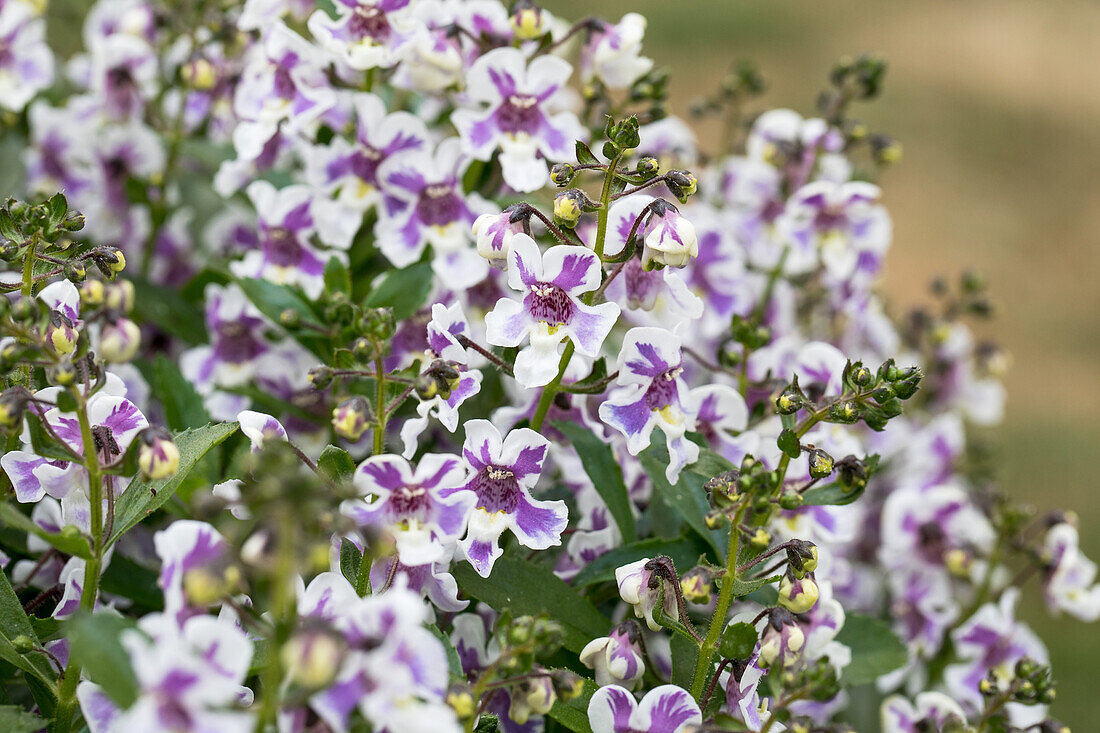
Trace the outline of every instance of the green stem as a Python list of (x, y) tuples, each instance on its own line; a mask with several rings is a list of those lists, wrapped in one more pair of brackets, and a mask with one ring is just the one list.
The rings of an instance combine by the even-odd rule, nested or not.
[(720, 580), (721, 586), (716, 608), (706, 635), (700, 647), (691, 686), (691, 694), (697, 701), (701, 700), (709, 675), (710, 669), (732, 600), (733, 589), (738, 577), (737, 561), (739, 552), (740, 526), (745, 510), (743, 506), (737, 513), (731, 527), (726, 567), (726, 572)]
[[(602, 265), (608, 221), (611, 190), (621, 158), (621, 154), (611, 160), (605, 172), (600, 201), (601, 207), (597, 213), (597, 231), (593, 249)], [(563, 378), (575, 350), (573, 342), (569, 341), (566, 345), (559, 363), (557, 376), (543, 388), (538, 405), (530, 424), (531, 429), (536, 431), (540, 430), (553, 399), (558, 392)], [(591, 305), (597, 291), (584, 295), (584, 303)]]
[(377, 456), (384, 452), (384, 446), (387, 417), (385, 409), (385, 370), (382, 358), (378, 356), (375, 360), (376, 386), (376, 404), (375, 408), (376, 426), (373, 438), (373, 454)]
[[(88, 472), (92, 543), (92, 558), (86, 561), (84, 582), (79, 607), (88, 612), (93, 612), (99, 584), (103, 553), (102, 478), (95, 442), (86, 408), (86, 400), (78, 393), (78, 406), (77, 413), (84, 449), (84, 464)], [(75, 710), (75, 691), (81, 675), (81, 665), (71, 657), (59, 683), (58, 704), (56, 716), (50, 729), (51, 733), (68, 733), (71, 727), (72, 717)]]
[(21, 290), (21, 295), (25, 297), (31, 296), (33, 287), (33, 269), (36, 257), (37, 239), (35, 236), (32, 240), (25, 253), (24, 260)]
[(294, 593), (291, 579), (296, 576), (295, 560), (296, 544), (296, 517), (289, 508), (284, 507), (279, 519), (279, 546), (277, 563), (272, 579), (272, 595), (271, 612), (274, 622), (271, 656), (262, 678), (262, 701), (259, 715), (256, 722), (255, 733), (261, 733), (275, 724), (279, 707), (279, 696), (284, 673), (281, 657), (281, 650), (291, 635), (294, 625)]

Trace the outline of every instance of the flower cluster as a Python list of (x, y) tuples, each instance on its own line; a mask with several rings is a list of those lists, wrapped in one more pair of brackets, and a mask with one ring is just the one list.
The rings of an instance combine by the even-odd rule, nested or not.
[(997, 491), (967, 431), (1000, 421), (1005, 356), (970, 328), (991, 310), (979, 276), (936, 282), (930, 307), (892, 321), (877, 281), (893, 233), (877, 182), (899, 148), (852, 117), (852, 105), (878, 96), (886, 65), (871, 55), (838, 63), (814, 115), (750, 109), (764, 82), (743, 64), (696, 111), (725, 118), (725, 149), (701, 151), (688, 123), (667, 113), (667, 75), (642, 54), (644, 17), (566, 22), (528, 0), (506, 7), (498, 0), (247, 0), (241, 7), (148, 0), (99, 0), (84, 18), (83, 44), (56, 79), (39, 8), (23, 0), (0, 1), (0, 100), (18, 120), (27, 190), (0, 207), (0, 292), (0, 427), (5, 435), (0, 522), (0, 680), (36, 730), (132, 731), (538, 731), (545, 727), (602, 733), (870, 729), (848, 690), (874, 682), (883, 731), (1061, 729), (1048, 710), (1056, 692), (1044, 645), (1015, 612), (1029, 579), (1053, 613), (1100, 619), (1100, 588), (1071, 513), (1036, 516)]

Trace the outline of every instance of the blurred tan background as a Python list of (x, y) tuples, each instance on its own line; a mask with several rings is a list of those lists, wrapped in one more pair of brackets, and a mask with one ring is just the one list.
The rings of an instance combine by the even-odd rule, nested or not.
[[(734, 59), (756, 60), (770, 87), (762, 103), (809, 112), (832, 64), (840, 55), (872, 51), (885, 55), (890, 64), (883, 97), (853, 110), (874, 129), (892, 134), (904, 145), (904, 158), (881, 181), (896, 228), (885, 281), (896, 313), (925, 299), (930, 278), (973, 267), (986, 276), (999, 316), (983, 333), (1005, 345), (1013, 357), (1006, 424), (993, 432), (1002, 482), (1012, 493), (1043, 510), (1066, 506), (1080, 513), (1084, 550), (1100, 560), (1100, 489), (1093, 468), (1100, 463), (1100, 177), (1100, 3), (1081, 0), (922, 0), (918, 2), (831, 0), (605, 0), (595, 3), (549, 0), (547, 8), (571, 18), (593, 13), (613, 20), (634, 9), (648, 17), (647, 53), (672, 70), (672, 112), (684, 115), (692, 98), (711, 92)], [(1100, 626), (1047, 617), (1032, 579), (1024, 615), (1048, 642), (1060, 688), (1053, 712), (1077, 732), (1099, 730)]]

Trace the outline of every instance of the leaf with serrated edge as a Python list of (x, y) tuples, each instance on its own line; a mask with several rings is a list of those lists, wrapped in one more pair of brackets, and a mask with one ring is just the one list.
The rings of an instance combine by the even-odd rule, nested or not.
[(113, 542), (167, 502), (195, 467), (210, 450), (236, 432), (239, 426), (236, 422), (209, 425), (193, 430), (188, 430), (173, 437), (180, 454), (180, 463), (176, 474), (168, 478), (152, 481), (139, 477), (135, 478), (116, 502), (115, 528), (109, 542)]

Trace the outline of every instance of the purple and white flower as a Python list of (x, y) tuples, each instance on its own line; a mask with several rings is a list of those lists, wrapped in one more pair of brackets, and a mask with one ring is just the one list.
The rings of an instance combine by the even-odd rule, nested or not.
[(599, 686), (618, 685), (630, 690), (637, 686), (645, 672), (645, 665), (641, 652), (640, 639), (641, 631), (636, 623), (629, 621), (612, 629), (608, 636), (595, 639), (588, 643), (580, 653), (579, 658), (584, 665), (594, 670), (596, 682)]
[(485, 278), (489, 268), (472, 247), (472, 226), (478, 215), (491, 207), (476, 195), (467, 196), (462, 190), (461, 177), (468, 163), (458, 138), (446, 138), (433, 151), (417, 150), (389, 158), (377, 172), (387, 195), (392, 195), (394, 202), (381, 210), (378, 241), (383, 254), (396, 266), (405, 267), (418, 260), (429, 243), (433, 250), (433, 269), (440, 278), (454, 288), (468, 288)]
[(458, 336), (469, 336), (469, 329), (460, 302), (447, 307), (438, 302), (432, 306), (432, 318), (427, 327), (428, 346), (431, 358), (444, 360), (458, 371), (459, 377), (457, 383), (446, 397), (438, 395), (417, 404), (418, 417), (407, 420), (401, 430), (405, 458), (411, 458), (415, 452), (418, 438), (428, 426), (430, 416), (436, 418), (447, 431), (453, 433), (458, 425), (460, 405), (480, 391), (483, 374), (479, 371), (468, 367), (467, 351), (458, 340)]
[(580, 301), (581, 294), (597, 289), (600, 283), (601, 266), (594, 252), (580, 246), (557, 245), (542, 253), (532, 238), (524, 234), (513, 236), (508, 272), (508, 283), (511, 288), (524, 294), (521, 301), (502, 297), (486, 317), (487, 341), (498, 346), (519, 347), (526, 339), (530, 343), (518, 353), (514, 367), (515, 378), (525, 388), (547, 385), (557, 374), (563, 339), (568, 337), (581, 355), (597, 357), (603, 342), (620, 314), (620, 307), (612, 302), (591, 306)]
[(284, 441), (288, 440), (287, 432), (281, 423), (273, 417), (267, 414), (249, 410), (240, 412), (237, 416), (237, 420), (240, 425), (241, 432), (248, 438), (251, 444), (251, 450), (255, 453), (261, 451), (265, 443), (272, 441)]
[(582, 50), (580, 66), (582, 78), (587, 82), (598, 80), (611, 89), (624, 89), (630, 87), (635, 80), (649, 72), (653, 66), (653, 60), (640, 55), (646, 26), (646, 19), (638, 13), (627, 13), (616, 25), (599, 20), (599, 28), (590, 33)]
[(593, 694), (588, 707), (589, 722), (594, 733), (681, 733), (690, 726), (702, 723), (702, 715), (697, 703), (686, 690), (674, 685), (662, 685), (651, 689), (638, 703), (628, 690), (618, 686), (603, 686)]
[(333, 4), (337, 15), (333, 19), (323, 8), (316, 11), (309, 17), (308, 28), (320, 44), (343, 64), (353, 69), (362, 70), (391, 66), (399, 60), (398, 51), (415, 26), (410, 19), (410, 0), (336, 0)]
[(628, 330), (618, 358), (619, 375), (616, 381), (616, 388), (599, 408), (599, 416), (604, 423), (622, 433), (627, 439), (627, 448), (632, 456), (649, 447), (652, 430), (658, 426), (665, 434), (670, 460), (665, 472), (669, 483), (675, 483), (683, 467), (697, 460), (700, 448), (686, 437), (686, 433), (695, 427), (697, 405), (682, 376), (683, 371), (680, 338), (665, 329), (642, 327)]
[(499, 539), (504, 530), (511, 530), (521, 545), (531, 549), (541, 550), (561, 544), (561, 534), (568, 522), (567, 510), (564, 501), (535, 501), (530, 492), (540, 477), (550, 441), (533, 431), (525, 428), (512, 430), (504, 438), (494, 425), (486, 420), (472, 420), (465, 423), (466, 437), (462, 453), (473, 473), (464, 486), (453, 491), (472, 491), (476, 496), (467, 535), (459, 544), (466, 558), (482, 577), (488, 577), (496, 560), (503, 552), (499, 545)]
[(478, 254), (488, 261), (491, 266), (501, 270), (506, 269), (514, 236), (525, 232), (524, 218), (515, 216), (520, 204), (505, 208), (500, 214), (483, 214), (475, 220), (472, 230), (476, 238)]
[(0, 59), (0, 106), (15, 112), (22, 111), (36, 94), (50, 85), (54, 75), (54, 57), (45, 39), (45, 20), (36, 13), (32, 3), (11, 0), (0, 4)]
[(671, 588), (670, 581), (659, 574), (654, 566), (654, 561), (648, 557), (617, 568), (615, 574), (619, 595), (622, 600), (632, 606), (636, 617), (644, 619), (651, 631), (659, 631), (662, 627), (654, 613), (663, 595), (662, 614), (676, 619), (678, 613), (675, 590)]
[(263, 278), (279, 284), (297, 284), (312, 298), (318, 297), (324, 288), (323, 272), (330, 256), (344, 257), (343, 252), (322, 253), (310, 244), (310, 239), (317, 230), (311, 208), (314, 192), (306, 185), (294, 185), (278, 190), (267, 181), (257, 181), (248, 186), (247, 192), (259, 216), (260, 236), (260, 248), (246, 253), (241, 260), (231, 263), (231, 268), (237, 276)]
[(883, 701), (880, 713), (882, 733), (920, 733), (927, 730), (930, 723), (939, 728), (949, 721), (966, 722), (967, 716), (957, 702), (941, 692), (930, 691), (917, 694), (913, 702), (900, 695), (892, 695)]
[(1044, 593), (1048, 607), (1052, 610), (1062, 610), (1082, 621), (1092, 622), (1100, 618), (1100, 584), (1095, 583), (1097, 571), (1096, 564), (1080, 551), (1077, 527), (1068, 522), (1060, 522), (1049, 529), (1044, 539), (1043, 555), (1046, 562)]
[(384, 199), (378, 175), (379, 169), (386, 160), (403, 152), (429, 149), (429, 134), (424, 122), (413, 114), (401, 111), (387, 114), (385, 104), (376, 95), (362, 94), (355, 97), (354, 105), (357, 121), (355, 140), (350, 142), (341, 137), (335, 137), (329, 145), (313, 148), (307, 161), (307, 178), (311, 184), (336, 195), (336, 201), (350, 211), (364, 211), (380, 203)]
[(467, 90), (472, 102), (488, 104), (487, 110), (458, 110), (451, 116), (468, 152), (477, 159), (489, 160), (495, 150), (501, 149), (500, 160), (504, 180), (512, 188), (521, 192), (532, 192), (544, 186), (548, 179), (546, 162), (538, 157), (551, 161), (572, 160), (574, 153), (574, 142), (585, 134), (580, 122), (572, 112), (550, 113), (556, 98), (567, 82), (572, 72), (571, 66), (561, 58), (551, 55), (538, 56), (528, 62), (521, 50), (511, 48), (497, 48), (481, 56), (468, 71)]
[(252, 691), (243, 686), (253, 654), (252, 641), (235, 625), (210, 616), (197, 616), (179, 624), (171, 615), (151, 614), (140, 621), (138, 629), (123, 632), (122, 643), (130, 657), (138, 688), (137, 700), (127, 709), (118, 708), (100, 686), (86, 680), (79, 683), (77, 696), (91, 733), (121, 733), (138, 730), (170, 730), (185, 733), (201, 733), (214, 730), (230, 733), (245, 733), (255, 726), (254, 716), (242, 707), (252, 702)]
[(401, 563), (410, 566), (423, 565), (444, 559), (446, 552), (445, 545), (458, 540), (466, 529), (467, 521), (476, 498), (473, 493), (461, 490), (466, 478), (466, 468), (457, 456), (428, 454), (421, 458), (415, 468), (402, 458), (391, 455), (380, 455), (369, 458), (358, 467), (353, 479), (356, 489), (368, 500), (349, 500), (342, 504), (341, 511), (362, 526), (377, 528), (393, 535)]

